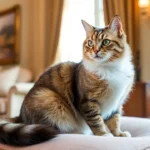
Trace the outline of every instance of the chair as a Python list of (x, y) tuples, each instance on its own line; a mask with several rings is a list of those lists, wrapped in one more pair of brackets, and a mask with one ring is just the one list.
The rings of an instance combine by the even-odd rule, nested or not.
[(21, 83), (18, 83), (11, 87), (8, 94), (8, 103), (7, 108), (8, 112), (7, 113), (7, 117), (10, 118), (15, 117), (19, 115), (22, 104), (25, 96), (32, 87), (33, 87), (34, 83), (28, 83), (22, 82), (24, 83), (19, 82)]
[(6, 117), (9, 112), (8, 108), (9, 108), (8, 104), (9, 104), (8, 100), (9, 96), (9, 89), (14, 85), (17, 83), (21, 83), (22, 82), (24, 83), (32, 81), (33, 76), (31, 71), (29, 69), (18, 66), (10, 66), (12, 67), (8, 66), (10, 67), (0, 67), (0, 118), (5, 117)]

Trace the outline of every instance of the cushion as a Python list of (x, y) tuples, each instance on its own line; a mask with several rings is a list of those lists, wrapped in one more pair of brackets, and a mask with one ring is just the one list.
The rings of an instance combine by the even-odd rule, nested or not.
[(149, 137), (141, 138), (140, 137), (136, 138), (117, 137), (105, 137), (95, 136), (71, 134), (63, 134), (61, 135), (60, 135), (56, 138), (46, 142), (41, 143), (36, 145), (23, 147), (14, 147), (1, 144), (0, 143), (0, 148), (3, 150), (149, 150), (150, 148), (150, 139)]
[(15, 67), (7, 68), (0, 70), (0, 96), (6, 96), (11, 86), (13, 86), (16, 82), (19, 74), (20, 68), (19, 66), (13, 66)]
[(30, 82), (32, 79), (32, 74), (31, 70), (30, 70), (26, 68), (22, 68), (21, 66), (20, 71), (18, 77), (17, 82)]
[[(9, 150), (150, 150), (150, 123), (150, 119), (146, 119), (127, 117), (122, 117), (121, 122), (122, 123), (121, 128), (124, 128), (123, 131), (128, 130), (126, 131), (130, 131), (133, 135), (134, 132), (134, 136), (140, 136), (138, 137), (131, 137), (133, 138), (125, 137), (104, 137), (96, 136), (84, 135), (68, 134), (64, 134), (60, 135), (54, 139), (36, 145), (24, 147), (14, 147), (1, 144), (0, 145), (0, 149)], [(141, 134), (136, 135), (136, 130), (140, 130)], [(142, 136), (146, 133), (145, 137)], [(146, 129), (144, 128), (149, 129), (149, 130), (144, 130)], [(136, 126), (136, 128), (133, 127)]]

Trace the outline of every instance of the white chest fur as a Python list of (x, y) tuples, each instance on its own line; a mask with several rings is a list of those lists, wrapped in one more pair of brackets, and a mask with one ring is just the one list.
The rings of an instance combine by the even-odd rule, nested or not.
[(105, 69), (107, 68), (101, 70), (103, 73), (103, 75), (105, 71), (105, 76), (103, 78), (108, 82), (108, 86), (109, 88), (108, 92), (103, 98), (102, 102), (100, 106), (101, 106), (101, 113), (104, 119), (105, 119), (110, 116), (113, 112), (118, 111), (121, 105), (123, 104), (127, 97), (132, 87), (134, 74), (133, 71), (133, 67), (128, 64), (126, 68), (118, 69), (112, 68), (114, 69)]
[(124, 62), (120, 63), (119, 61), (112, 65), (98, 66), (91, 64), (87, 62), (85, 63), (84, 61), (85, 68), (91, 72), (92, 72), (101, 77), (101, 80), (107, 80), (109, 89), (105, 96), (101, 97), (100, 104), (101, 114), (105, 120), (109, 116), (116, 111), (118, 111), (120, 107), (125, 101), (132, 87), (134, 78), (134, 73), (133, 66), (130, 60), (128, 59), (127, 58)]

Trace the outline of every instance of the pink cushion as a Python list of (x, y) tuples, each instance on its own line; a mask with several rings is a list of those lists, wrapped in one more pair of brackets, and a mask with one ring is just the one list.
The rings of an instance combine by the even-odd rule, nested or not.
[(150, 120), (148, 119), (133, 118), (127, 117), (122, 117), (122, 128), (129, 131), (135, 136), (143, 136), (141, 137), (134, 137), (130, 138), (124, 137), (106, 137), (92, 136), (84, 135), (68, 134), (60, 135), (56, 138), (50, 141), (36, 145), (25, 147), (20, 148), (7, 146), (2, 144), (0, 145), (0, 149), (13, 150), (145, 150), (143, 149), (148, 150), (150, 149)]
[(123, 131), (127, 130), (131, 133), (132, 137), (139, 137), (150, 136), (150, 119), (146, 119), (133, 117), (122, 117), (121, 124), (121, 128)]
[(100, 137), (96, 136), (72, 135), (73, 134), (69, 135), (65, 134), (67, 135), (61, 135), (57, 138), (47, 142), (32, 146), (20, 148), (7, 146), (5, 145), (0, 145), (1, 150), (2, 148), (8, 150), (144, 150), (144, 148), (146, 148), (150, 146), (150, 137), (148, 138), (128, 138), (114, 137), (116, 138), (110, 137)]

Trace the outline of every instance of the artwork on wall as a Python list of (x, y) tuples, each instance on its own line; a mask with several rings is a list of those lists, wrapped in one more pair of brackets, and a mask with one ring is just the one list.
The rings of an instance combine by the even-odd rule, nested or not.
[(19, 42), (20, 24), (20, 7), (17, 5), (11, 8), (6, 10), (0, 11), (0, 65), (14, 64), (19, 63)]

